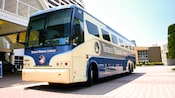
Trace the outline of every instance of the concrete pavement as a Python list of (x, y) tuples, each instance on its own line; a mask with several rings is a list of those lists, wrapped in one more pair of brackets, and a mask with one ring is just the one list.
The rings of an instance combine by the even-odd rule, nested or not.
[[(135, 70), (135, 74), (143, 74), (143, 75), (124, 85), (104, 95), (109, 97), (126, 98), (174, 98), (175, 94), (175, 71), (170, 70), (175, 66), (151, 66), (149, 67), (139, 67)], [(130, 76), (127, 78), (123, 78), (122, 82), (128, 81), (131, 77), (132, 79), (132, 74), (130, 78)]]
[(47, 83), (40, 83), (26, 82), (22, 82), (18, 77), (18, 81), (14, 79), (14, 80), (18, 82), (15, 82), (6, 87), (1, 85), (6, 82), (1, 83), (3, 82), (1, 81), (5, 81), (0, 79), (0, 98), (40, 98), (38, 97), (47, 98), (49, 97), (54, 98), (84, 98), (174, 98), (175, 94), (175, 71), (170, 70), (175, 67), (175, 66), (152, 66), (148, 67), (144, 66), (146, 67), (137, 67), (134, 73), (130, 75), (105, 81), (94, 85), (90, 87), (77, 87), (78, 85), (76, 87), (74, 86), (70, 88), (56, 88), (49, 87)]

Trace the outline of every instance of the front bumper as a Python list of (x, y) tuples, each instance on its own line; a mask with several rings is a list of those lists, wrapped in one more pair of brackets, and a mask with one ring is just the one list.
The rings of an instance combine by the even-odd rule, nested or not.
[(23, 69), (22, 72), (22, 80), (26, 81), (30, 81), (45, 82), (58, 83), (69, 84), (70, 82), (70, 69), (33, 69), (27, 68), (29, 69)]

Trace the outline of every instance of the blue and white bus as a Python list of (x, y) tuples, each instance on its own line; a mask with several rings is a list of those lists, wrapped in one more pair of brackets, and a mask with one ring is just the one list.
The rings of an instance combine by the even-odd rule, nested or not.
[(70, 84), (71, 83), (85, 82), (90, 85), (95, 81), (101, 78), (123, 73), (132, 73), (135, 65), (135, 54), (134, 50), (135, 46), (133, 42), (129, 40), (100, 21), (85, 11), (85, 10), (74, 5), (69, 5), (41, 11), (36, 13), (30, 17), (30, 19), (26, 34), (25, 49), (24, 64), (22, 72), (22, 79), (25, 81), (30, 81), (47, 82), (51, 84), (54, 83)]

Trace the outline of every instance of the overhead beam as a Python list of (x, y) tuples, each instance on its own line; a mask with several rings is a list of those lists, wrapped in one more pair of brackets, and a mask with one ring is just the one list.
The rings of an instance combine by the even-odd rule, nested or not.
[(3, 34), (0, 34), (0, 38), (2, 36), (13, 35), (11, 34), (16, 34), (24, 32), (26, 32), (26, 30), (20, 30), (22, 31), (11, 32)]

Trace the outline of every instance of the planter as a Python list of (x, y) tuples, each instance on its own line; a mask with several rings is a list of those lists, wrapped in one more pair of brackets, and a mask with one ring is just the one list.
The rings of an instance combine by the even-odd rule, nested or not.
[(175, 65), (175, 59), (167, 59), (167, 64), (170, 65)]

